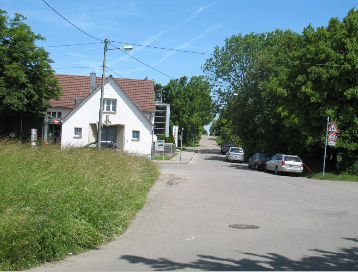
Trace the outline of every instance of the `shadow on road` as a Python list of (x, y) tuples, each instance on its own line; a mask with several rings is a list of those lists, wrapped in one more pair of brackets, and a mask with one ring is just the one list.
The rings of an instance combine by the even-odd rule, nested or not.
[[(207, 271), (267, 271), (271, 270), (284, 271), (358, 271), (358, 247), (351, 247), (349, 248), (341, 248), (338, 252), (334, 252), (317, 249), (312, 249), (313, 256), (306, 256), (299, 260), (293, 260), (279, 254), (273, 253), (268, 253), (263, 255), (251, 253), (244, 253), (245, 255), (258, 258), (258, 260), (254, 260), (246, 258), (239, 259), (223, 258), (206, 255), (197, 255), (198, 259), (189, 263), (185, 263), (177, 262), (164, 258), (153, 259), (130, 255), (125, 255), (120, 258), (134, 264), (139, 263), (144, 264), (152, 268), (152, 270), (161, 271), (177, 270), (182, 269), (189, 270), (193, 269)], [(353, 241), (358, 243), (358, 238), (341, 238), (343, 239)]]

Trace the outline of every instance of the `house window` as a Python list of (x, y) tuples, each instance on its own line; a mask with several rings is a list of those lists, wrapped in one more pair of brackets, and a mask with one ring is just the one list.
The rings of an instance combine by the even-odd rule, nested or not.
[(82, 128), (75, 127), (74, 130), (74, 137), (78, 138), (82, 138)]
[(103, 102), (103, 108), (104, 112), (116, 112), (116, 108), (117, 100), (115, 99), (104, 99)]
[(132, 140), (138, 140), (139, 142), (140, 136), (140, 131), (137, 131), (133, 130), (132, 133)]
[(60, 113), (62, 112), (47, 112), (48, 115), (54, 118), (61, 119), (62, 114)]

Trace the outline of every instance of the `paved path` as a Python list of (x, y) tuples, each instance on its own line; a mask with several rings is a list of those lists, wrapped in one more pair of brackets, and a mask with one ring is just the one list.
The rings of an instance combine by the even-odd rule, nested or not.
[(68, 258), (55, 264), (46, 265), (34, 270), (66, 270), (137, 271), (160, 270), (344, 270), (358, 270), (358, 183), (309, 180), (301, 177), (279, 176), (249, 169), (246, 164), (225, 162), (213, 137), (205, 136), (200, 142), (200, 146), (194, 150), (188, 149), (182, 156), (182, 161), (176, 157), (172, 162), (161, 162), (161, 176), (148, 195), (148, 202), (129, 228), (120, 238), (96, 250)]

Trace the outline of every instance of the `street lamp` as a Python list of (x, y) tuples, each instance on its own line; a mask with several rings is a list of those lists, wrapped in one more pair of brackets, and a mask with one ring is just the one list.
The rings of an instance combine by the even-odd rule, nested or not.
[(117, 49), (129, 51), (133, 49), (133, 47), (131, 46), (126, 46), (117, 48), (109, 49), (107, 47), (109, 41), (106, 38), (105, 40), (104, 53), (103, 68), (101, 86), (101, 94), (100, 101), (99, 120), (98, 127), (97, 144), (97, 148), (101, 148), (101, 140), (103, 125), (102, 119), (103, 117), (103, 106), (104, 86), (105, 76), (106, 58), (106, 54), (107, 50), (115, 50)]

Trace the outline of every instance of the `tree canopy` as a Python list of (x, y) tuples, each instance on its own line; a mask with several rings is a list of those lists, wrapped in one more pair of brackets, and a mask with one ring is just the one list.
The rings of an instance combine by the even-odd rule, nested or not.
[(205, 81), (202, 76), (188, 78), (184, 76), (179, 79), (173, 79), (165, 87), (157, 83), (155, 87), (156, 91), (156, 101), (170, 104), (171, 110), (170, 125), (171, 129), (174, 125), (184, 128), (183, 137), (184, 143), (189, 143), (192, 133), (200, 136), (203, 131), (203, 127), (211, 122), (213, 118), (213, 111), (214, 105), (211, 96), (211, 91), (209, 82)]
[(318, 165), (322, 162), (326, 135), (327, 117), (336, 123), (340, 131), (336, 146), (328, 148), (328, 157), (332, 168), (343, 169), (357, 161), (358, 151), (358, 46), (358, 12), (352, 9), (342, 21), (336, 18), (330, 20), (328, 26), (315, 29), (311, 26), (305, 27), (301, 35), (289, 30), (277, 30), (267, 33), (253, 33), (245, 35), (239, 34), (227, 39), (225, 46), (215, 48), (214, 56), (206, 61), (203, 69), (216, 93), (216, 97), (222, 106), (219, 124), (231, 124), (232, 133), (226, 133), (224, 125), (224, 137), (230, 137), (234, 134), (239, 136), (247, 155), (257, 152), (286, 152), (300, 155), (305, 160)]
[(38, 40), (43, 40), (44, 38), (33, 33), (30, 27), (23, 22), (26, 18), (19, 14), (15, 14), (14, 18), (9, 18), (7, 12), (0, 9), (0, 107), (0, 115), (5, 115), (9, 116), (27, 113), (36, 114), (45, 111), (49, 105), (49, 99), (58, 99), (61, 93), (61, 90), (55, 77), (53, 76), (54, 72), (50, 65), (53, 61), (49, 59), (49, 55), (43, 48), (39, 48), (34, 44)]

